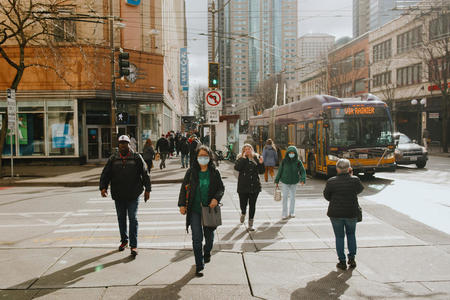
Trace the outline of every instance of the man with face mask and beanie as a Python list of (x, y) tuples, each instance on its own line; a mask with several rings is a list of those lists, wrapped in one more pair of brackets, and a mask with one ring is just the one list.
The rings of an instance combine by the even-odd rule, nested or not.
[(298, 157), (297, 149), (293, 146), (289, 146), (286, 153), (285, 157), (282, 161), (279, 168), (276, 176), (275, 181), (277, 188), (280, 181), (282, 182), (283, 206), (282, 213), (282, 217), (284, 220), (288, 219), (288, 195), (290, 198), (289, 217), (294, 218), (295, 216), (295, 200), (297, 184), (304, 185), (306, 178), (306, 173), (303, 165), (301, 161)]
[(127, 214), (130, 223), (129, 232), (131, 254), (134, 258), (137, 254), (137, 228), (138, 230), (137, 212), (139, 197), (145, 189), (144, 197), (145, 203), (150, 198), (151, 184), (147, 166), (140, 154), (131, 151), (129, 147), (130, 139), (126, 134), (119, 137), (119, 151), (110, 157), (102, 172), (100, 180), (100, 189), (102, 197), (107, 197), (107, 190), (109, 185), (111, 185), (111, 195), (115, 203), (118, 220), (121, 239), (121, 243), (118, 250), (123, 251), (128, 246), (127, 223)]

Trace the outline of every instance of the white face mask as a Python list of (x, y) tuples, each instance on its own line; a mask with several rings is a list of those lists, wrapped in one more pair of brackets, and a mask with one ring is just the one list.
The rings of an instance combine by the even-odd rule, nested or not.
[(294, 153), (290, 153), (287, 155), (291, 158), (294, 158), (295, 156), (295, 154)]
[(207, 165), (209, 162), (210, 161), (209, 157), (203, 156), (201, 156), (197, 158), (198, 163), (201, 165)]

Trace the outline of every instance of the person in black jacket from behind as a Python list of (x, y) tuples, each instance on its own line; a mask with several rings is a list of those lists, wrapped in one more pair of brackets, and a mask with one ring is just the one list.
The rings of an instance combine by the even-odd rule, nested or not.
[(123, 251), (128, 244), (127, 227), (127, 223), (126, 219), (128, 215), (130, 225), (129, 228), (131, 255), (136, 257), (137, 253), (137, 231), (138, 229), (137, 212), (139, 197), (143, 191), (143, 187), (145, 187), (144, 199), (146, 203), (149, 198), (151, 189), (150, 177), (145, 162), (139, 153), (132, 152), (129, 148), (130, 138), (125, 135), (119, 136), (119, 152), (114, 154), (110, 157), (103, 170), (101, 175), (99, 188), (101, 192), (102, 197), (106, 197), (108, 186), (111, 185), (111, 195), (115, 203), (118, 220), (121, 239), (121, 243), (119, 247), (119, 251)]
[[(224, 186), (219, 172), (214, 165), (212, 158), (212, 152), (207, 146), (200, 146), (197, 150), (196, 160), (186, 173), (180, 191), (178, 205), (181, 214), (186, 216), (186, 231), (191, 225), (193, 246), (196, 266), (196, 276), (200, 277), (204, 275), (200, 273), (204, 268), (204, 263), (209, 263), (211, 256), (211, 251), (213, 247), (214, 233), (215, 227), (208, 227), (202, 226), (202, 206), (216, 207), (220, 202), (224, 194)], [(202, 252), (202, 248), (203, 234), (205, 238), (205, 245)]]
[(160, 153), (160, 161), (161, 159), (160, 165), (160, 169), (166, 168), (165, 162), (167, 157), (169, 153), (170, 147), (169, 141), (165, 137), (163, 133), (161, 137), (157, 142), (156, 147), (156, 148), (157, 153)]
[(325, 198), (329, 203), (327, 215), (329, 216), (332, 224), (336, 242), (336, 249), (339, 261), (337, 268), (344, 270), (347, 268), (346, 259), (344, 251), (344, 242), (345, 236), (347, 236), (348, 256), (348, 265), (352, 268), (356, 267), (355, 257), (357, 248), (355, 232), (359, 207), (358, 199), (357, 195), (362, 192), (364, 188), (359, 178), (352, 175), (352, 170), (349, 159), (339, 159), (336, 164), (337, 176), (328, 179), (323, 194)]
[(199, 139), (198, 140), (197, 135), (193, 134), (190, 138), (189, 156), (190, 164), (189, 166), (192, 167), (196, 160), (196, 157), (197, 149), (201, 143)]
[(190, 145), (187, 138), (185, 136), (181, 136), (180, 139), (179, 146), (181, 154), (181, 160), (182, 168), (188, 168), (189, 166), (189, 161)]
[(247, 205), (249, 205), (249, 213), (248, 228), (250, 231), (254, 231), (253, 226), (254, 217), (256, 209), (256, 203), (258, 195), (261, 190), (259, 175), (265, 173), (265, 168), (263, 162), (263, 157), (255, 153), (252, 146), (249, 144), (243, 144), (242, 153), (238, 155), (234, 168), (239, 172), (237, 191), (239, 195), (241, 212), (240, 223), (244, 223), (245, 219)]

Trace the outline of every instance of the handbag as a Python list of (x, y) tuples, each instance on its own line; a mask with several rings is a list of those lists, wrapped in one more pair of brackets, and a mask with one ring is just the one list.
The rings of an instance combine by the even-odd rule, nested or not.
[(358, 203), (357, 219), (357, 222), (361, 222), (362, 220), (362, 209), (359, 205)]
[(281, 191), (279, 188), (280, 187), (276, 187), (274, 193), (274, 200), (277, 201), (281, 201), (282, 196)]
[(155, 156), (155, 161), (159, 161), (160, 159), (160, 155), (158, 152)]
[(208, 227), (217, 227), (221, 225), (222, 225), (221, 210), (220, 206), (221, 206), (220, 202), (215, 208), (211, 208), (208, 206), (202, 206), (202, 220), (203, 226)]

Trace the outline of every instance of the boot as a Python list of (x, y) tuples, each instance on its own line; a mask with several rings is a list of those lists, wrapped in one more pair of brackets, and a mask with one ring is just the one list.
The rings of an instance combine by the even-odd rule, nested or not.
[(254, 231), (255, 229), (253, 227), (253, 222), (254, 220), (253, 219), (249, 219), (248, 224), (248, 230), (250, 231)]
[(338, 269), (345, 270), (347, 269), (347, 265), (345, 260), (343, 261), (339, 261), (336, 266)]
[(348, 261), (349, 268), (356, 268), (356, 266), (357, 266), (354, 258), (350, 258), (349, 256)]
[(240, 217), (240, 223), (243, 224), (245, 220), (245, 214), (241, 214)]

